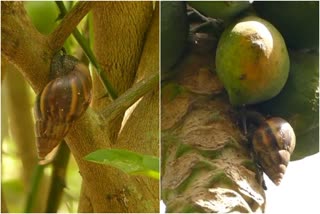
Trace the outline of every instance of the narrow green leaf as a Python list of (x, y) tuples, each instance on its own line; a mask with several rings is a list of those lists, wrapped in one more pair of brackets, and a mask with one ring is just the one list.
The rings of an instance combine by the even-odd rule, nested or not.
[(159, 158), (149, 155), (145, 155), (138, 153), (126, 150), (116, 149), (101, 149), (103, 150), (98, 150), (87, 155), (85, 159), (89, 161), (101, 164), (110, 165), (119, 169), (129, 174), (136, 175), (143, 175), (151, 177), (157, 179), (160, 177), (159, 172)]

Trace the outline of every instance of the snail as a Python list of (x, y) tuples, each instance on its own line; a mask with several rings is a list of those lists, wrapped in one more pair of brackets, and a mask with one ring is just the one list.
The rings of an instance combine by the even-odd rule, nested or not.
[[(254, 122), (258, 126), (253, 132), (251, 137), (252, 147), (253, 156), (258, 166), (270, 179), (275, 185), (279, 185), (285, 173), (287, 167), (290, 160), (290, 157), (295, 148), (296, 140), (295, 134), (293, 129), (289, 123), (285, 120), (279, 117), (273, 117), (266, 119), (263, 116), (256, 112), (247, 112), (246, 115), (249, 120)], [(262, 179), (262, 185), (266, 190), (266, 187)]]
[(290, 160), (290, 157), (295, 147), (296, 139), (293, 129), (289, 123), (283, 119), (279, 117), (273, 117), (266, 120), (260, 126), (254, 133), (252, 138), (253, 150), (254, 154), (259, 165), (265, 173), (270, 179), (274, 184), (279, 185), (285, 173), (287, 167)]
[(82, 116), (90, 104), (92, 91), (92, 81), (88, 68), (78, 60), (70, 55), (66, 55), (65, 50), (58, 52), (53, 58), (51, 62), (49, 81), (42, 91), (37, 96), (34, 108), (36, 141), (39, 159), (44, 159), (60, 142), (65, 137), (72, 126), (73, 123)]

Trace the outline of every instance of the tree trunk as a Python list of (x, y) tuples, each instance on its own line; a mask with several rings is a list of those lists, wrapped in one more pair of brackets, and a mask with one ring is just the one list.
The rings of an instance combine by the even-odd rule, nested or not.
[(205, 40), (197, 43), (204, 46), (193, 46), (183, 61), (171, 72), (178, 72), (173, 78), (162, 83), (161, 115), (162, 163), (162, 198), (166, 205), (167, 212), (256, 212), (264, 212), (265, 198), (264, 192), (256, 177), (255, 165), (252, 161), (243, 136), (237, 125), (234, 109), (230, 105), (226, 94), (214, 71), (215, 50), (211, 43)]
[[(94, 46), (94, 50), (98, 60), (104, 69), (104, 71), (108, 73), (109, 80), (119, 95), (120, 95), (133, 85), (135, 78), (147, 30), (153, 13), (152, 2), (114, 2), (100, 2), (93, 10)], [(102, 109), (109, 103), (109, 99), (98, 99), (106, 94), (105, 89), (99, 81), (96, 75), (94, 75), (96, 85), (94, 85), (94, 97), (99, 98), (92, 101), (94, 109)], [(121, 124), (123, 115), (119, 115), (118, 117), (106, 124), (110, 139), (113, 144), (116, 141)]]
[[(95, 51), (98, 58), (110, 78), (112, 84), (120, 95), (133, 84), (136, 77), (137, 70), (142, 52), (148, 52), (147, 48), (141, 49), (149, 43), (154, 43), (159, 44), (158, 40), (151, 39), (150, 41), (146, 40), (146, 33), (150, 24), (153, 12), (151, 2), (124, 2), (120, 3), (112, 2), (105, 4), (99, 5), (93, 10), (94, 18), (95, 40)], [(159, 116), (153, 107), (154, 106), (158, 107), (159, 100), (156, 92), (151, 98), (151, 102), (146, 96), (142, 99), (150, 101), (141, 102), (134, 112), (138, 112), (140, 108), (145, 110), (143, 113), (133, 113), (118, 135), (122, 122), (122, 116), (120, 115), (114, 120), (105, 122), (103, 128), (111, 139), (110, 147), (121, 148), (127, 149), (144, 153), (158, 155), (159, 142), (158, 138), (150, 138), (150, 129), (153, 131), (152, 136), (159, 131), (158, 125), (152, 122)], [(158, 208), (158, 192), (159, 186), (157, 182), (149, 178), (132, 178), (126, 175), (123, 179), (119, 179), (119, 174), (117, 169), (114, 177), (108, 174), (111, 179), (115, 179), (112, 186), (108, 186), (109, 199), (109, 203), (112, 208), (108, 211), (117, 212), (157, 212)], [(108, 99), (95, 99), (93, 103), (93, 108), (102, 111), (109, 103)], [(106, 92), (96, 77), (94, 90), (96, 98), (101, 97)], [(140, 64), (144, 64), (148, 63), (147, 68), (153, 70), (152, 64), (141, 58)], [(150, 58), (154, 61), (158, 61), (158, 54), (153, 54)], [(82, 193), (87, 194), (90, 189), (83, 186)], [(119, 14), (124, 14), (130, 18), (127, 19), (119, 18)], [(86, 203), (88, 197), (84, 197), (84, 205), (89, 203)], [(152, 51), (158, 53), (159, 48)], [(158, 30), (158, 22), (155, 22), (156, 27)], [(143, 198), (143, 203), (138, 203)], [(124, 29), (118, 26), (126, 26)], [(158, 68), (152, 72), (158, 72)], [(144, 140), (147, 136), (149, 141)], [(115, 204), (119, 205), (118, 209)]]

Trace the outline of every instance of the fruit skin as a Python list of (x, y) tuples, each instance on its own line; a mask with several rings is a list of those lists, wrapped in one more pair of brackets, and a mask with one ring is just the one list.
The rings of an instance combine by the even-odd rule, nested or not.
[(186, 45), (187, 37), (189, 29), (187, 18), (186, 6), (184, 2), (175, 2), (167, 1), (165, 2), (161, 2), (161, 71), (166, 72), (175, 65), (185, 49)]
[(253, 104), (267, 100), (278, 94), (284, 86), (288, 76), (289, 70), (289, 58), (286, 46), (280, 33), (268, 22), (260, 18), (254, 16), (250, 16), (240, 20), (236, 23), (228, 27), (223, 33), (219, 41), (216, 53), (216, 71), (220, 80), (222, 81), (228, 93), (231, 104), (237, 106), (248, 104)]
[(248, 1), (197, 1), (188, 1), (188, 4), (194, 8), (195, 9), (207, 16), (214, 18), (219, 18), (224, 20), (228, 20), (234, 17), (246, 9), (250, 6), (250, 2)]
[(292, 126), (296, 133), (297, 141), (296, 148), (290, 159), (297, 160), (316, 153), (319, 151), (319, 63), (319, 57), (318, 53), (314, 53), (296, 52), (290, 51), (290, 71), (288, 80), (285, 86), (279, 95), (268, 101), (255, 106), (259, 109), (259, 111), (267, 115), (276, 115), (285, 118)]
[(293, 49), (310, 48), (318, 48), (319, 44), (319, 2), (317, 1), (274, 1), (254, 1), (253, 5), (257, 12), (259, 16), (269, 21), (280, 31), (284, 38), (288, 47)]
[(279, 185), (285, 173), (287, 167), (290, 160), (290, 157), (295, 148), (296, 142), (296, 137), (293, 129), (289, 123), (283, 119), (278, 117), (273, 117), (264, 121), (254, 133), (252, 140), (254, 155), (259, 165), (271, 180), (272, 180), (274, 184)]

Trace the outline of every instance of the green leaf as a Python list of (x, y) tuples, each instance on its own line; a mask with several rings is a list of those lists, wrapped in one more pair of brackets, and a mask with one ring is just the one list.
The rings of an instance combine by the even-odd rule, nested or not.
[(90, 153), (84, 158), (89, 161), (101, 164), (110, 165), (119, 169), (129, 174), (134, 175), (143, 175), (151, 177), (157, 179), (160, 177), (159, 172), (159, 158), (149, 155), (145, 155), (138, 153), (126, 150), (118, 149), (103, 149)]

